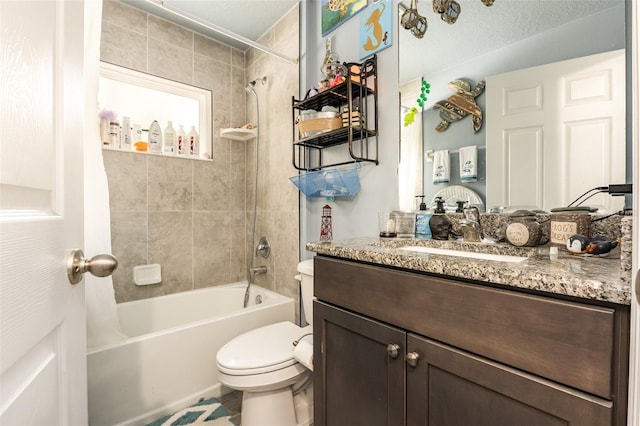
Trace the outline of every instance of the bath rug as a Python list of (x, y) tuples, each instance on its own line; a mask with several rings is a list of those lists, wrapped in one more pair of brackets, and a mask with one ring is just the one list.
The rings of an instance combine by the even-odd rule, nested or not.
[(237, 426), (230, 417), (225, 407), (215, 398), (211, 398), (206, 400), (201, 401), (194, 405), (181, 410), (171, 415), (166, 416), (146, 425), (148, 426), (173, 426), (194, 425), (217, 426)]

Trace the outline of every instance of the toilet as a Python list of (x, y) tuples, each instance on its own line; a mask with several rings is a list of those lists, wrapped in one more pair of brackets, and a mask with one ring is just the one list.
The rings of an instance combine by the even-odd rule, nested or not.
[(300, 282), (303, 307), (308, 326), (301, 327), (291, 322), (281, 322), (261, 327), (242, 334), (228, 342), (217, 352), (216, 359), (219, 380), (226, 387), (243, 392), (241, 415), (242, 426), (307, 426), (313, 424), (312, 403), (313, 399), (312, 372), (312, 341), (313, 259), (299, 262), (297, 270), (300, 273), (296, 277)]

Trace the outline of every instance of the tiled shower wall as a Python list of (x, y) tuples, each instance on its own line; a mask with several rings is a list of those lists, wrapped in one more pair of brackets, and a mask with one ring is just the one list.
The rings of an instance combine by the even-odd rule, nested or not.
[[(260, 101), (260, 166), (258, 235), (266, 235), (273, 244), (271, 257), (259, 264), (268, 264), (269, 273), (260, 277), (259, 284), (287, 295), (297, 296), (297, 284), (293, 278), (298, 258), (298, 194), (286, 178), (296, 172), (282, 158), (291, 159), (291, 96), (298, 94), (298, 66), (263, 57), (251, 51), (240, 51), (118, 1), (106, 0), (103, 7), (101, 60), (213, 91), (213, 162), (103, 150), (110, 194), (112, 250), (121, 263), (114, 276), (116, 300), (122, 302), (245, 280), (248, 259), (253, 204), (252, 197), (255, 141), (241, 142), (220, 138), (218, 129), (255, 123), (255, 98), (247, 96), (244, 88), (257, 70), (268, 77), (266, 85), (256, 88)], [(277, 48), (287, 49), (291, 56), (298, 57), (298, 7), (265, 34), (263, 42)], [(160, 263), (163, 277), (161, 284), (139, 287), (133, 283), (133, 266)]]

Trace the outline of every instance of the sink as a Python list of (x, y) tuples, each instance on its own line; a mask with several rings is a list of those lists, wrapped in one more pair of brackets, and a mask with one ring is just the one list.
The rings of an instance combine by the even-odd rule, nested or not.
[(494, 261), (509, 262), (521, 262), (527, 259), (527, 257), (508, 255), (484, 253), (480, 252), (472, 252), (459, 250), (420, 246), (408, 246), (400, 248), (402, 250), (431, 254), (453, 256)]

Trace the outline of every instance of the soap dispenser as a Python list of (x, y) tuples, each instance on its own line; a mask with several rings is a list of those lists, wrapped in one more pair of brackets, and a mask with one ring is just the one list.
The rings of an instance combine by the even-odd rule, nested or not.
[(419, 205), (419, 209), (416, 213), (415, 218), (415, 238), (431, 239), (432, 235), (431, 230), (429, 224), (432, 214), (428, 212), (426, 205), (424, 201), (424, 195), (419, 195), (415, 197), (422, 199)]
[(451, 223), (449, 219), (445, 214), (444, 204), (444, 200), (440, 197), (436, 197), (435, 201), (437, 205), (433, 215), (429, 220), (429, 226), (434, 240), (448, 240), (451, 229)]

